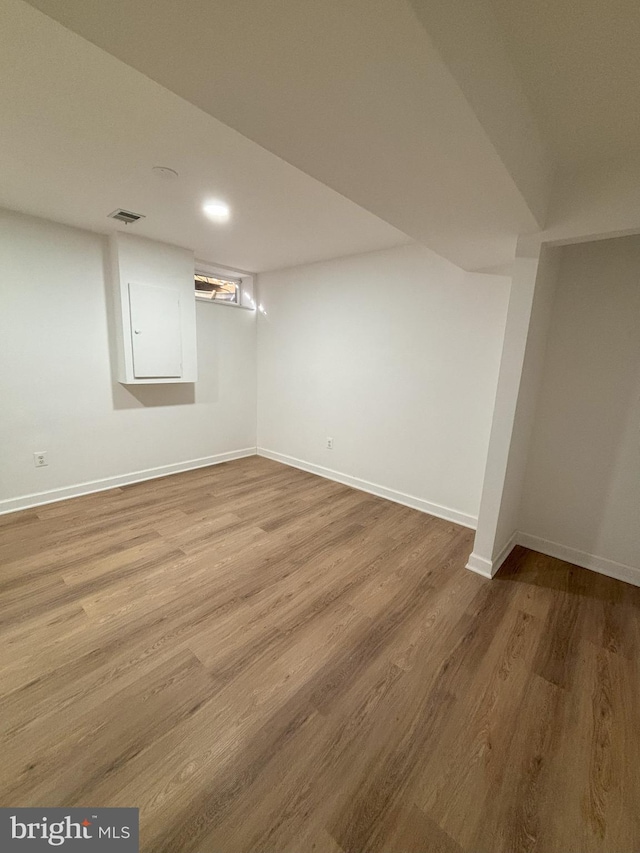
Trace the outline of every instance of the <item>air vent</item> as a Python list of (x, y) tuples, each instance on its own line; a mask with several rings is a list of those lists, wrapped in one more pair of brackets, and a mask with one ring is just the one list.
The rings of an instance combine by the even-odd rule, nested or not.
[(125, 223), (126, 224), (132, 224), (145, 217), (143, 215), (122, 209), (117, 209), (108, 215), (109, 217)]

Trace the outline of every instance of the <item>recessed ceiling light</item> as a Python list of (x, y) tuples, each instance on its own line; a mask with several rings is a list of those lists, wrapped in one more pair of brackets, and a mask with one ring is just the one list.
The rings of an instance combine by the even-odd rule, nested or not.
[(174, 180), (179, 176), (177, 171), (169, 167), (163, 166), (153, 166), (152, 169), (153, 173), (159, 177), (166, 180)]
[(221, 222), (229, 219), (230, 213), (230, 207), (225, 203), (217, 200), (206, 202), (203, 206), (203, 210), (206, 215), (213, 220)]

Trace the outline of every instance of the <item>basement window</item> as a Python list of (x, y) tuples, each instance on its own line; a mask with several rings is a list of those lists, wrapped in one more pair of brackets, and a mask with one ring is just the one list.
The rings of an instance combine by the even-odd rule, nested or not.
[(213, 304), (222, 305), (249, 310), (256, 310), (256, 304), (254, 300), (254, 274), (219, 266), (213, 262), (197, 258), (194, 267), (194, 282), (195, 298), (199, 301), (205, 301)]
[(240, 305), (241, 300), (240, 291), (241, 281), (230, 278), (220, 278), (202, 273), (196, 272), (194, 277), (196, 298), (223, 303), (236, 305)]

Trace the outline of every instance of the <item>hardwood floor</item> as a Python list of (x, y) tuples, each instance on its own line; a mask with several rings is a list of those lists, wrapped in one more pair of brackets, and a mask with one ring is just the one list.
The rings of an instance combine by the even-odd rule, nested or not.
[(255, 457), (0, 517), (0, 633), (2, 641), (0, 803), (12, 806), (138, 806), (141, 810), (142, 850), (148, 853), (221, 853), (283, 851), (294, 853), (499, 853), (637, 853), (640, 849), (640, 589), (519, 548), (492, 583), (463, 569), (474, 535), (469, 530), (264, 459)]

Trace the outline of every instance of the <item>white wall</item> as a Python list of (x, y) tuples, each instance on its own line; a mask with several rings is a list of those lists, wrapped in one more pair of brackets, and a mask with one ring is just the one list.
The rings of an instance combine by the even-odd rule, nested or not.
[(534, 421), (519, 524), (527, 545), (640, 583), (640, 236), (563, 247), (556, 296), (550, 327), (542, 383)]
[[(6, 211), (0, 211), (0, 396), (3, 411), (0, 420), (0, 511), (43, 499), (15, 501), (21, 497), (161, 467), (212, 457), (218, 454), (255, 447), (255, 312), (197, 303), (199, 379), (195, 385), (126, 388), (113, 380), (108, 333), (107, 296), (105, 289), (106, 237)], [(33, 464), (33, 451), (48, 451), (49, 467), (36, 470)], [(63, 495), (56, 491), (49, 499)]]
[[(380, 487), (387, 496), (403, 499), (414, 497), (413, 505), (474, 525), (478, 509), (501, 352), (510, 280), (502, 277), (467, 274), (423, 247), (415, 245), (259, 275), (259, 296), (268, 313), (258, 321), (258, 448), (320, 470), (325, 469)], [(327, 436), (334, 438), (334, 450), (324, 448)]]

